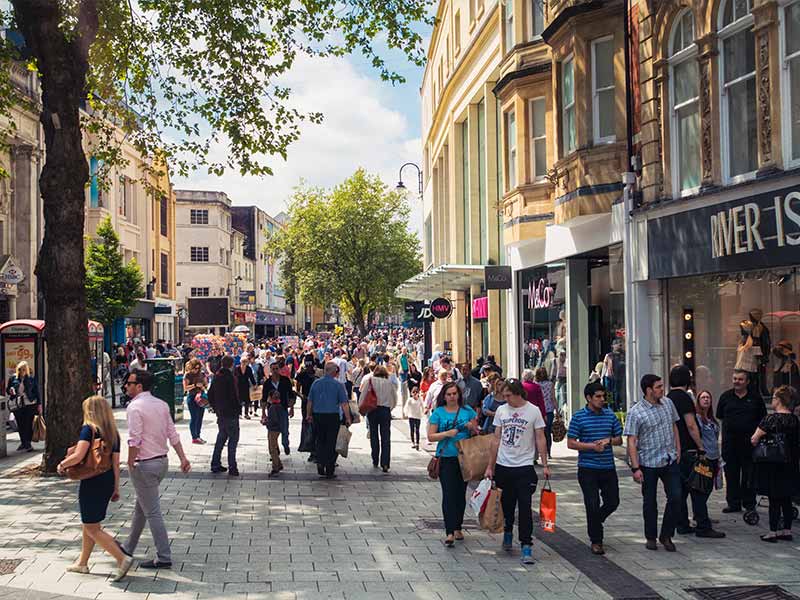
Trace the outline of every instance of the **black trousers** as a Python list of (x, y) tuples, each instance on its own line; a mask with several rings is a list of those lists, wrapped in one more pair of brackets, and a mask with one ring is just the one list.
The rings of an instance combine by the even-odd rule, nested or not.
[(409, 418), (408, 421), (409, 421), (410, 435), (412, 443), (418, 446), (420, 441), (420, 426), (421, 420), (414, 418)]
[(532, 512), (532, 498), (537, 486), (538, 478), (533, 465), (518, 467), (508, 467), (498, 464), (495, 468), (495, 483), (502, 491), (501, 501), (505, 522), (504, 530), (507, 534), (513, 531), (515, 515), (515, 509), (519, 509), (519, 521), (518, 532), (521, 545), (531, 545), (533, 529)]
[[(697, 525), (697, 530), (701, 531), (710, 530), (712, 526), (708, 512), (707, 504), (709, 495), (690, 489), (689, 480), (697, 460), (698, 456), (696, 451), (683, 452), (680, 465), (681, 487), (681, 498), (676, 525), (679, 531), (687, 531), (690, 525), (687, 504), (687, 498), (691, 498), (693, 515)], [(712, 460), (711, 469), (716, 468)]]
[(313, 413), (313, 425), (315, 449), (315, 457), (321, 474), (331, 475), (334, 473), (336, 460), (336, 442), (338, 434), (340, 422), (340, 418), (338, 413)]
[(463, 479), (457, 457), (441, 457), (439, 479), (442, 491), (442, 511), (445, 525), (446, 535), (451, 535), (456, 530), (462, 529), (464, 513), (466, 506), (466, 495), (467, 483)]
[(780, 498), (769, 496), (769, 525), (771, 533), (780, 530), (791, 530), (792, 526), (792, 502), (790, 497)]
[(613, 469), (593, 469), (578, 467), (578, 479), (583, 495), (587, 518), (588, 535), (592, 544), (603, 544), (603, 522), (619, 507), (619, 489), (617, 471)]
[(723, 446), (722, 453), (726, 483), (726, 500), (729, 507), (736, 509), (744, 508), (750, 510), (754, 509), (756, 502), (755, 498), (756, 494), (753, 485), (753, 478), (752, 447), (749, 443), (748, 435), (747, 445), (741, 444), (734, 446)]
[(30, 447), (32, 443), (33, 429), (33, 421), (37, 411), (36, 405), (32, 404), (13, 411), (14, 416), (18, 426), (18, 431), (21, 444), (24, 448)]
[(366, 415), (369, 422), (369, 429), (372, 459), (373, 465), (378, 465), (389, 468), (390, 464), (390, 452), (391, 448), (390, 444), (391, 426), (391, 410), (387, 407), (379, 406)]

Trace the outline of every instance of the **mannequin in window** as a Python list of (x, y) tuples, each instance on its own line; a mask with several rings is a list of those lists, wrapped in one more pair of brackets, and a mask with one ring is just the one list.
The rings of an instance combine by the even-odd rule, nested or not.
[(565, 341), (560, 340), (556, 343), (555, 350), (556, 359), (555, 362), (555, 392), (559, 409), (563, 410), (567, 402), (567, 374), (568, 366), (567, 362), (566, 345)]
[(754, 388), (762, 397), (771, 395), (767, 388), (767, 366), (771, 350), (771, 343), (769, 330), (762, 321), (763, 313), (761, 309), (755, 308), (749, 312), (749, 319), (753, 324), (752, 338), (753, 340), (753, 346), (759, 349), (758, 354), (757, 386)]
[(737, 348), (737, 357), (734, 369), (746, 371), (749, 374), (748, 387), (749, 392), (754, 395), (758, 395), (758, 382), (757, 382), (761, 348), (753, 344), (753, 331), (754, 325), (752, 321), (743, 319), (740, 323), (741, 340)]
[(603, 385), (612, 395), (612, 402), (614, 410), (619, 411), (624, 404), (625, 376), (625, 356), (622, 338), (615, 338), (612, 343), (611, 352), (606, 354), (603, 363)]
[(800, 369), (798, 366), (792, 344), (786, 340), (780, 340), (773, 350), (773, 354), (778, 361), (773, 368), (773, 387), (777, 388), (783, 385), (788, 385), (800, 390)]
[(555, 376), (555, 353), (551, 347), (551, 343), (549, 339), (544, 339), (542, 342), (542, 350), (540, 356), (540, 361), (538, 366), (544, 367), (550, 380), (554, 380)]

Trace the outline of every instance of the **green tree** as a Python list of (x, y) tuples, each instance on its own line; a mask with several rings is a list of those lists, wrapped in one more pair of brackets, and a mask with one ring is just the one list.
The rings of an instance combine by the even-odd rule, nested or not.
[[(403, 80), (376, 51), (375, 40), (421, 65), (425, 57), (421, 35), (414, 29), (419, 21), (432, 24), (431, 0), (175, 0), (10, 0), (11, 10), (0, 13), (0, 26), (16, 29), (24, 39), (26, 52), (23, 58), (7, 37), (0, 44), (0, 105), (0, 116), (8, 117), (11, 106), (24, 101), (10, 80), (9, 60), (26, 60), (42, 86), (41, 103), (36, 103), (44, 133), (45, 161), (40, 178), (45, 230), (36, 271), (48, 318), (48, 359), (51, 370), (61, 375), (48, 381), (50, 423), (43, 467), (51, 473), (75, 439), (80, 425), (80, 401), (90, 390), (89, 349), (73, 341), (85, 336), (87, 314), (83, 239), (85, 190), (90, 173), (82, 143), (88, 131), (97, 142), (91, 151), (109, 169), (124, 162), (119, 142), (120, 132), (143, 153), (146, 165), (160, 164), (152, 158), (159, 155), (182, 176), (199, 167), (217, 175), (230, 167), (244, 174), (270, 174), (274, 155), (286, 158), (289, 145), (298, 138), (302, 122), (320, 122), (322, 114), (300, 112), (290, 101), (291, 91), (282, 82), (282, 76), (292, 69), (298, 57), (339, 56), (359, 52), (391, 83)], [(73, 369), (60, 368), (69, 360)], [(5, 140), (14, 136), (10, 126)]]
[[(86, 259), (86, 279), (85, 284), (88, 314), (91, 318), (103, 324), (107, 331), (111, 329), (114, 322), (128, 314), (144, 294), (143, 285), (143, 274), (135, 259), (124, 265), (119, 238), (113, 227), (109, 216), (98, 225), (96, 239), (89, 238)], [(115, 402), (115, 391), (112, 379), (112, 402)]]
[(387, 311), (396, 308), (399, 302), (393, 293), (399, 284), (422, 270), (418, 237), (408, 231), (410, 209), (402, 193), (390, 189), (376, 176), (371, 176), (361, 169), (331, 191), (304, 187), (297, 189), (291, 202), (287, 226), (277, 234), (270, 251), (283, 260), (283, 283), (305, 302), (324, 305), (337, 302), (362, 335), (368, 330), (370, 317), (376, 311)]

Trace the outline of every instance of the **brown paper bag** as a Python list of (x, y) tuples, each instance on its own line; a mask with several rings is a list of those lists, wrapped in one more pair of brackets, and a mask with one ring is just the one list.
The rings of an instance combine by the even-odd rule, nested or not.
[(479, 519), (479, 523), (482, 529), (485, 529), (492, 533), (500, 533), (504, 531), (504, 515), (501, 502), (502, 490), (498, 488), (493, 487), (490, 493), (484, 510)]
[(42, 416), (36, 415), (33, 421), (32, 442), (42, 442), (46, 440), (46, 427), (45, 422)]
[(494, 450), (495, 437), (492, 435), (480, 435), (457, 441), (456, 444), (458, 451), (458, 457), (462, 475), (464, 481), (478, 481), (483, 478), (487, 467), (489, 463), (491, 454)]

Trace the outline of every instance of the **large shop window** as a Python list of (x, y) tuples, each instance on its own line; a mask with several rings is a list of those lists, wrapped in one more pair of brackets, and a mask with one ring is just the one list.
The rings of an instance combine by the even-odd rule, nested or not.
[(755, 38), (753, 30), (753, 19), (749, 0), (727, 0), (722, 6), (719, 35), (720, 43), (722, 118), (723, 177), (726, 183), (733, 183), (752, 176), (757, 168), (757, 132), (755, 58)]
[(593, 101), (593, 130), (595, 143), (604, 143), (613, 142), (615, 138), (615, 89), (614, 66), (614, 40), (612, 35), (592, 42), (592, 51), (593, 73), (592, 81)]
[[(800, 347), (800, 272), (794, 267), (771, 270), (673, 279), (668, 280), (668, 332), (670, 365), (685, 363), (694, 368), (697, 391), (708, 389), (716, 400), (722, 392), (730, 388), (733, 370), (739, 367), (751, 373), (753, 388), (767, 399), (777, 385), (788, 383), (798, 386), (796, 370), (793, 377), (790, 360)], [(684, 323), (693, 323), (691, 328)]]
[(574, 83), (574, 58), (571, 56), (562, 63), (562, 138), (562, 156), (566, 156), (576, 149), (575, 94)]
[(547, 150), (546, 135), (546, 111), (545, 98), (541, 97), (532, 99), (530, 103), (531, 127), (531, 151), (533, 180), (537, 182), (545, 179), (547, 172), (547, 158), (546, 154)]
[(691, 9), (687, 9), (675, 20), (670, 47), (670, 119), (672, 166), (672, 183), (675, 196), (694, 194), (700, 189), (700, 136), (699, 95), (699, 78), (697, 56), (697, 47), (694, 42), (694, 21)]
[(565, 268), (561, 264), (553, 266), (528, 269), (520, 272), (520, 312), (522, 316), (523, 354), (525, 368), (533, 369), (541, 366), (545, 367), (551, 379), (555, 375), (556, 343), (566, 336), (566, 323), (563, 321), (566, 307), (565, 298)]
[(796, 1), (783, 8), (783, 59), (784, 63), (783, 76), (783, 95), (785, 122), (790, 125), (784, 128), (787, 138), (786, 151), (787, 163), (794, 167), (800, 165), (800, 1)]

